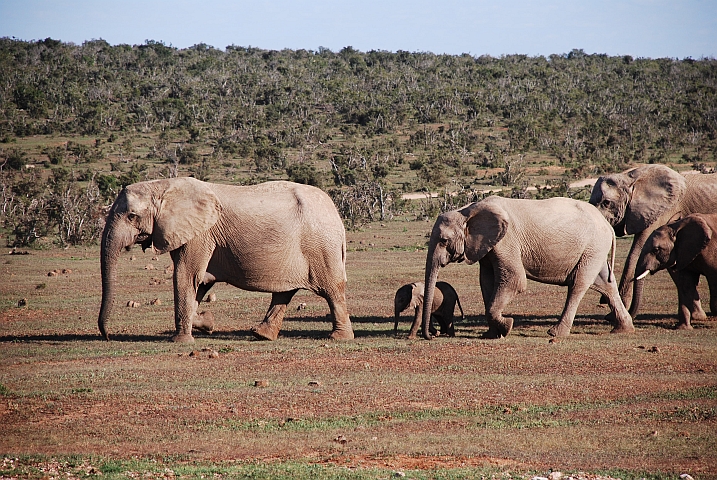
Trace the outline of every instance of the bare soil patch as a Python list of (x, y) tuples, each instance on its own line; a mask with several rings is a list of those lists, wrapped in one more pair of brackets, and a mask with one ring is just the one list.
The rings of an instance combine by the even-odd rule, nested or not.
[[(477, 266), (449, 265), (438, 277), (455, 286), (468, 317), (458, 325), (456, 338), (408, 341), (409, 316), (401, 323), (399, 339), (393, 336), (392, 300), (396, 289), (409, 281), (422, 280), (426, 237), (432, 223), (393, 221), (348, 233), (349, 306), (357, 339), (349, 343), (328, 342), (328, 309), (322, 298), (300, 292), (293, 301), (280, 338), (275, 342), (252, 341), (249, 329), (263, 317), (270, 295), (246, 292), (227, 286), (215, 286), (217, 301), (202, 306), (214, 314), (219, 328), (211, 335), (197, 334), (194, 346), (168, 343), (173, 326), (171, 275), (162, 273), (171, 260), (133, 250), (121, 259), (119, 297), (108, 327), (114, 341), (101, 341), (95, 323), (101, 295), (98, 249), (32, 251), (26, 256), (0, 255), (0, 270), (7, 280), (0, 287), (0, 455), (97, 455), (104, 458), (167, 457), (189, 462), (304, 461), (316, 464), (395, 470), (443, 470), (485, 467), (501, 471), (593, 471), (611, 469), (713, 478), (717, 468), (717, 349), (715, 317), (697, 323), (692, 331), (675, 331), (677, 295), (667, 273), (648, 278), (644, 309), (635, 320), (635, 335), (611, 335), (597, 293), (589, 292), (582, 302), (571, 337), (552, 342), (545, 332), (557, 319), (565, 299), (565, 288), (534, 283), (508, 307), (517, 324), (509, 337), (498, 341), (480, 339), (485, 329)], [(623, 260), (631, 239), (619, 239), (619, 259)], [(73, 273), (48, 277), (49, 270), (66, 268)], [(131, 299), (140, 307), (124, 307)]]

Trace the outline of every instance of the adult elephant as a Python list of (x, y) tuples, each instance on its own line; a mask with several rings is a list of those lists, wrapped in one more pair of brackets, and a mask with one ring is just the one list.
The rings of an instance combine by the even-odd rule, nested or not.
[(717, 174), (692, 174), (682, 175), (666, 166), (657, 164), (641, 166), (621, 173), (602, 176), (596, 181), (589, 202), (597, 207), (613, 227), (617, 236), (635, 235), (622, 271), (619, 290), (623, 302), (626, 306), (632, 289), (632, 298), (628, 312), (634, 317), (637, 313), (641, 303), (644, 284), (644, 279), (635, 280), (634, 291), (632, 288), (636, 264), (646, 240), (655, 229), (669, 222), (672, 217), (678, 215), (683, 217), (693, 213), (717, 213)]
[[(559, 322), (547, 332), (553, 336), (565, 336), (569, 334), (580, 301), (590, 287), (607, 297), (616, 318), (613, 333), (627, 333), (635, 331), (631, 318), (620, 300), (612, 269), (614, 258), (615, 236), (609, 224), (595, 208), (587, 203), (561, 197), (544, 200), (511, 199), (495, 196), (440, 215), (432, 228), (426, 260), (424, 305), (431, 305), (439, 269), (452, 262), (480, 263), (480, 283), (489, 329), (485, 337), (496, 338), (507, 336), (512, 329), (513, 319), (502, 314), (512, 297), (527, 288), (527, 279), (568, 287), (568, 296)], [(423, 337), (431, 339), (429, 329), (430, 309), (423, 309)], [(606, 261), (612, 248), (611, 261)]]
[(174, 311), (176, 332), (172, 340), (178, 342), (193, 342), (192, 325), (203, 321), (197, 314), (198, 305), (215, 282), (224, 282), (246, 290), (272, 293), (271, 304), (263, 321), (251, 330), (257, 338), (272, 340), (277, 338), (288, 303), (299, 289), (307, 289), (326, 299), (333, 318), (332, 339), (352, 339), (353, 333), (346, 305), (345, 232), (342, 221), (331, 199), (319, 188), (283, 181), (269, 182), (253, 186), (235, 186), (206, 183), (192, 178), (177, 178), (142, 182), (130, 185), (121, 191), (110, 210), (101, 242), (102, 302), (97, 323), (103, 337), (109, 339), (105, 326), (115, 298), (118, 256), (122, 250), (139, 243), (143, 249), (151, 247), (158, 254), (169, 252), (174, 264)]

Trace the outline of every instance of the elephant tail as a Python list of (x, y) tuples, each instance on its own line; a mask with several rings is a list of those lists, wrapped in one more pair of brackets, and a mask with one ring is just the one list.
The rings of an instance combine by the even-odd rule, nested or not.
[(613, 232), (612, 240), (610, 260), (608, 263), (608, 282), (612, 283), (615, 281), (614, 272), (614, 267), (616, 252), (616, 238)]
[(461, 320), (465, 320), (465, 315), (461, 304), (460, 299), (455, 289), (453, 289), (456, 296), (456, 301), (458, 306), (461, 313)]

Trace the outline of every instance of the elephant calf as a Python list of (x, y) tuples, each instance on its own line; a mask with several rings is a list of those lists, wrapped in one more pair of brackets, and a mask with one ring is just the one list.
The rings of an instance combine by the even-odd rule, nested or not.
[(662, 269), (667, 269), (677, 287), (679, 307), (677, 329), (692, 329), (691, 320), (704, 320), (707, 316), (702, 308), (697, 287), (701, 275), (706, 276), (709, 287), (711, 315), (717, 315), (717, 214), (693, 214), (663, 226), (654, 231), (648, 238), (642, 249), (635, 271), (643, 273), (637, 275), (636, 280), (641, 280), (649, 274), (653, 274)]
[[(456, 291), (448, 282), (436, 282), (431, 310), (431, 320), (438, 319), (441, 335), (455, 336), (453, 320), (456, 303), (461, 311), (461, 318), (465, 317)], [(395, 317), (394, 334), (397, 334), (400, 313), (409, 308), (414, 308), (414, 318), (408, 339), (415, 339), (423, 314), (424, 282), (414, 282), (403, 286), (397, 290), (394, 300), (394, 311)], [(431, 326), (432, 332), (435, 335), (435, 328)]]

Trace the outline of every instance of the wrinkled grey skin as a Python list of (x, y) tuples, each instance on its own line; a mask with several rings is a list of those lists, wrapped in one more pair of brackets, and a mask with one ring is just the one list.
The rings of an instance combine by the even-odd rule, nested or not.
[[(459, 209), (441, 214), (436, 221), (431, 234), (426, 261), (424, 303), (431, 304), (439, 269), (453, 262), (480, 263), (480, 284), (489, 328), (485, 336), (489, 338), (507, 337), (512, 328), (514, 319), (503, 316), (503, 311), (513, 297), (527, 288), (527, 279), (568, 287), (568, 296), (559, 322), (547, 332), (552, 336), (565, 336), (569, 335), (578, 305), (586, 291), (591, 288), (605, 295), (616, 318), (613, 333), (627, 333), (635, 331), (632, 320), (620, 299), (612, 270), (614, 260), (615, 240), (612, 228), (598, 210), (588, 203), (566, 198), (553, 198), (545, 200), (531, 200), (513, 199), (493, 196)], [(428, 339), (432, 338), (428, 329), (430, 312), (423, 310), (423, 336)], [(612, 249), (609, 263), (606, 258)]]
[[(436, 333), (433, 323), (434, 319), (439, 322), (441, 335), (455, 336), (455, 332), (453, 319), (456, 303), (461, 311), (461, 318), (465, 318), (463, 310), (457, 292), (448, 282), (437, 282), (435, 288), (431, 311), (431, 323), (430, 330), (432, 334)], [(421, 324), (423, 312), (424, 282), (414, 282), (400, 287), (395, 294), (394, 303), (394, 315), (395, 319), (394, 334), (397, 335), (400, 313), (409, 308), (413, 309), (414, 318), (408, 338), (414, 340)]]
[(717, 214), (694, 214), (660, 227), (651, 234), (643, 247), (636, 266), (637, 277), (646, 277), (648, 273), (653, 274), (663, 269), (668, 270), (678, 290), (678, 329), (692, 329), (691, 320), (705, 320), (707, 316), (702, 308), (697, 286), (701, 275), (706, 277), (710, 293), (710, 307), (712, 315), (717, 315)]
[(343, 223), (331, 199), (318, 188), (283, 181), (243, 187), (205, 183), (192, 178), (176, 178), (142, 182), (127, 186), (118, 196), (108, 215), (101, 242), (102, 301), (97, 324), (103, 337), (109, 339), (105, 326), (115, 298), (117, 264), (121, 251), (137, 243), (160, 254), (169, 252), (174, 264), (174, 286), (175, 332), (172, 341), (193, 343), (192, 326), (198, 326), (211, 331), (211, 319), (197, 313), (198, 305), (215, 282), (224, 282), (246, 290), (272, 293), (271, 304), (263, 322), (252, 330), (256, 338), (272, 340), (277, 338), (288, 303), (299, 289), (307, 289), (326, 299), (333, 318), (332, 339), (351, 339), (353, 332), (346, 305), (345, 288), (346, 284), (345, 263), (346, 244)]
[(634, 235), (634, 239), (623, 268), (619, 289), (622, 301), (626, 306), (632, 289), (632, 300), (629, 304), (629, 313), (634, 317), (637, 313), (641, 303), (644, 280), (634, 281), (636, 264), (646, 240), (655, 229), (667, 223), (673, 216), (684, 217), (693, 213), (717, 213), (717, 174), (690, 174), (682, 175), (663, 165), (644, 165), (621, 173), (600, 176), (593, 188), (589, 202), (597, 207), (613, 227), (617, 236)]

